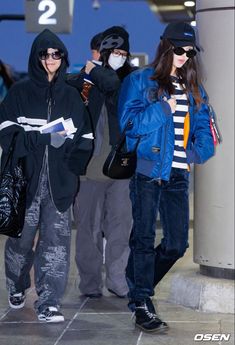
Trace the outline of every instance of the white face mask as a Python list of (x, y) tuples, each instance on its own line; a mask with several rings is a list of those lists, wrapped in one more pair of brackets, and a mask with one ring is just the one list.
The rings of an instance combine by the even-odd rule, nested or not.
[(111, 53), (108, 60), (109, 65), (115, 70), (116, 70), (123, 66), (127, 58), (128, 57), (121, 56), (123, 55), (117, 56), (115, 56)]

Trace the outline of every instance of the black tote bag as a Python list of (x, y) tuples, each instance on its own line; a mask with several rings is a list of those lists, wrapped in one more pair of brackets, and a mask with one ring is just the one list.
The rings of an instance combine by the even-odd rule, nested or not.
[(20, 159), (13, 167), (13, 153), (16, 140), (16, 136), (15, 136), (4, 165), (2, 169), (2, 173), (0, 175), (0, 233), (7, 236), (16, 238), (20, 237), (24, 224), (25, 213), (26, 207), (26, 191), (27, 183), (23, 171), (22, 161)]

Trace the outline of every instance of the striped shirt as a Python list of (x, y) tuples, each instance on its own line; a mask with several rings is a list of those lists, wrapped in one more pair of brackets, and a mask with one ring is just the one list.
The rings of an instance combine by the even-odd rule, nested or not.
[(184, 125), (185, 117), (188, 112), (188, 102), (187, 97), (183, 90), (178, 78), (172, 76), (172, 81), (175, 88), (175, 93), (174, 95), (176, 99), (176, 109), (173, 115), (174, 127), (175, 136), (174, 143), (174, 153), (173, 158), (172, 167), (182, 169), (188, 169), (188, 167), (185, 150), (183, 146), (184, 142)]

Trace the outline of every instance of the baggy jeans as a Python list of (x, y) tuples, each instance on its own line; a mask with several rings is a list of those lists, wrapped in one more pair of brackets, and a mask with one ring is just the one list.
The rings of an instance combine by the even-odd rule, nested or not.
[[(131, 180), (130, 187), (130, 195), (132, 203), (133, 222), (133, 226), (129, 244), (131, 250), (126, 271), (127, 282), (129, 287), (129, 291), (128, 295), (130, 302), (129, 306), (132, 310), (131, 302), (144, 301), (149, 297), (154, 295), (154, 288), (162, 278), (179, 258), (183, 256), (188, 246), (189, 210), (188, 187), (188, 183), (189, 174), (187, 170), (172, 168), (171, 175), (169, 181), (163, 181), (159, 182), (142, 174), (136, 173)], [(155, 242), (156, 226), (158, 211), (160, 212), (160, 218), (163, 230), (163, 237), (160, 244), (155, 249)]]
[[(21, 238), (17, 239), (13, 238), (8, 238), (5, 246), (5, 269), (7, 290), (11, 293), (23, 292), (31, 286), (30, 271), (32, 266), (34, 266), (34, 280), (38, 299), (35, 303), (35, 308), (37, 313), (42, 312), (47, 306), (59, 306), (60, 302), (65, 290), (69, 269), (71, 226), (71, 211), (69, 208), (65, 213), (60, 213), (55, 207), (51, 198), (47, 179), (45, 174), (39, 186), (38, 192), (30, 208), (26, 211), (25, 222)], [(39, 230), (38, 237), (35, 249), (34, 244), (37, 230)]]
[[(125, 276), (125, 271), (129, 254), (129, 238), (132, 226), (131, 205), (129, 197), (129, 180), (114, 180), (110, 179), (102, 181), (97, 181), (88, 179), (85, 181), (81, 181), (80, 188), (74, 207), (74, 214), (77, 231), (76, 244), (76, 261), (80, 277), (80, 282), (79, 287), (82, 294), (102, 293), (103, 282), (102, 279), (103, 255), (105, 255), (105, 271), (106, 275), (105, 284), (107, 288), (112, 290), (121, 295), (127, 294), (128, 288)], [(103, 253), (103, 235), (107, 242)]]

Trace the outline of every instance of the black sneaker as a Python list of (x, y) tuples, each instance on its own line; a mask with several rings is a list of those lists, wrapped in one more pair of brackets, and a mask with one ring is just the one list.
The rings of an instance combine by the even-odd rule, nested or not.
[(38, 320), (40, 321), (44, 321), (49, 323), (53, 323), (64, 322), (65, 319), (64, 318), (63, 314), (59, 312), (57, 307), (48, 307), (39, 314), (38, 315)]
[(153, 303), (151, 298), (149, 297), (150, 298), (146, 298), (145, 303), (146, 301), (146, 305), (148, 309), (152, 314), (156, 314), (156, 311)]
[(146, 303), (144, 302), (138, 302), (140, 303), (136, 303), (135, 316), (136, 320), (135, 321), (135, 325), (143, 331), (148, 332), (163, 332), (167, 330), (168, 329), (168, 325), (159, 318), (155, 313), (151, 313), (148, 308)]
[(9, 296), (8, 301), (11, 308), (16, 309), (20, 309), (24, 307), (25, 303), (25, 296), (24, 292), (20, 292), (20, 293), (9, 294)]

